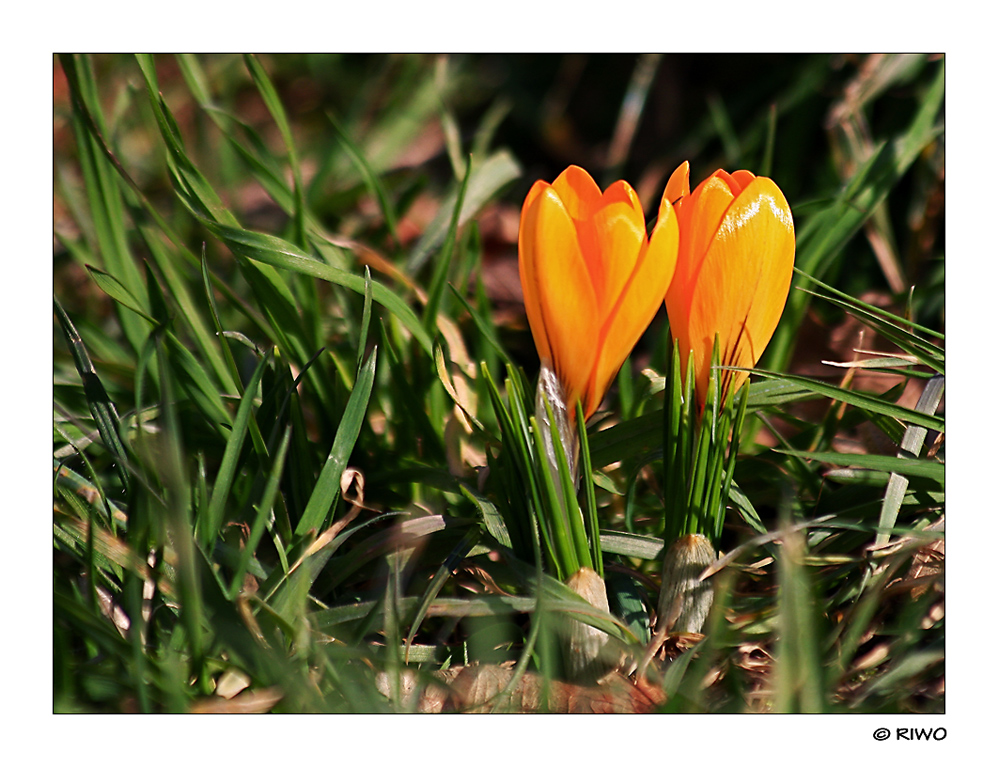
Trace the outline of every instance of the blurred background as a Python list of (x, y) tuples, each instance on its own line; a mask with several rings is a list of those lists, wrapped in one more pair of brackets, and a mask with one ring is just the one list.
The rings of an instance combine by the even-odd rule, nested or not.
[[(337, 224), (355, 171), (340, 179), (329, 159), (340, 152), (326, 115), (333, 112), (360, 146), (377, 150), (370, 159), (375, 169), (419, 168), (419, 184), (444, 183), (451, 175), (446, 132), (454, 129), (466, 142), (479, 131), (491, 131), (491, 146), (508, 148), (522, 169), (495, 211), (498, 257), (515, 227), (505, 202), (519, 215), (519, 204), (535, 179), (553, 180), (569, 163), (584, 166), (602, 186), (623, 177), (637, 189), (651, 219), (669, 173), (683, 160), (690, 160), (692, 185), (718, 168), (744, 168), (775, 179), (796, 212), (805, 213), (839, 186), (879, 145), (905, 131), (943, 58), (926, 55), (603, 54), (457, 55), (262, 55), (294, 128), (313, 208)], [(943, 136), (900, 182), (865, 241), (859, 240), (840, 279), (851, 294), (873, 289), (898, 294), (914, 284), (934, 284), (942, 280)], [(104, 100), (129, 153), (138, 182), (159, 177), (162, 160), (150, 137), (129, 130), (145, 126), (145, 114), (128, 114), (126, 91), (140, 87), (139, 74), (130, 56), (97, 56), (94, 61)], [(213, 93), (225, 98), (220, 106), (240, 116), (269, 145), (281, 139), (239, 56), (198, 56)], [(206, 118), (196, 109), (174, 59), (159, 57), (160, 84), (185, 136), (206, 138), (193, 147), (207, 175), (231, 173), (232, 151), (218, 136), (206, 135)], [(68, 94), (62, 69), (55, 67), (54, 100), (57, 189), (56, 232), (70, 224), (59, 208), (59, 184), (71, 170), (62, 162), (74, 151), (67, 122)], [(245, 188), (241, 207), (262, 226), (282, 217), (281, 211)], [(943, 306), (917, 302), (921, 321), (931, 323)], [(417, 227), (423, 199), (416, 193), (409, 216)], [(446, 109), (455, 122), (442, 126), (441, 112)]]

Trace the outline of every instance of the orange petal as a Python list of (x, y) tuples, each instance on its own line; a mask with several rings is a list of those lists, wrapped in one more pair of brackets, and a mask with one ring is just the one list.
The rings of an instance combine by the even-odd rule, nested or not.
[(682, 210), (695, 221), (695, 226), (689, 229), (688, 245), (683, 246), (689, 253), (692, 258), (689, 262), (691, 279), (696, 279), (696, 274), (718, 227), (729, 207), (735, 199), (727, 173), (719, 170), (698, 185)]
[(667, 282), (671, 281), (676, 267), (679, 238), (678, 218), (669, 200), (665, 198), (661, 203), (657, 220), (650, 239), (648, 258), (663, 262), (668, 275)]
[(737, 170), (731, 174), (731, 178), (736, 186), (732, 191), (737, 195), (749, 185), (756, 177), (753, 173), (747, 170)]
[[(689, 176), (689, 161), (684, 161), (671, 175), (667, 183), (663, 198), (663, 202), (669, 202), (675, 205), (680, 199), (690, 195)], [(662, 203), (660, 207), (660, 213), (662, 208)]]
[(559, 176), (552, 185), (565, 207), (570, 217), (575, 220), (586, 220), (591, 218), (599, 206), (601, 199), (601, 192), (596, 183), (586, 171), (578, 166), (572, 165), (565, 169)]
[[(680, 347), (682, 369), (685, 377), (687, 360), (691, 348), (697, 349), (700, 343), (692, 334), (690, 326), (691, 303), (702, 282), (700, 274), (704, 260), (719, 224), (734, 199), (725, 171), (718, 171), (700, 184), (677, 208), (680, 237), (676, 270), (666, 296), (666, 304), (673, 335)], [(696, 361), (698, 371), (702, 371), (702, 362), (698, 353)]]
[(587, 417), (597, 408), (613, 378), (656, 314), (672, 278), (676, 264), (679, 233), (676, 218), (667, 200), (648, 245), (642, 247), (635, 266), (622, 288), (600, 333), (602, 343), (584, 405)]
[(519, 243), (520, 247), (521, 273), (525, 296), (536, 297), (535, 317), (531, 316), (531, 306), (527, 305), (532, 332), (540, 355), (543, 349), (552, 361), (557, 375), (566, 388), (567, 406), (574, 408), (575, 399), (581, 396), (586, 386), (595, 356), (598, 327), (595, 294), (576, 237), (576, 228), (559, 194), (553, 187), (542, 189), (522, 215)]
[(540, 180), (534, 183), (529, 191), (522, 208), (518, 241), (519, 256), (518, 261), (519, 272), (526, 312), (540, 359), (551, 359), (551, 353), (542, 317), (538, 286), (536, 262), (537, 253), (536, 238), (533, 233), (528, 233), (525, 224), (528, 217), (528, 211), (541, 193), (552, 187), (547, 182)]
[(531, 204), (543, 190), (551, 187), (551, 185), (545, 181), (539, 180), (533, 184), (528, 193), (522, 206), (522, 217)]
[(634, 270), (638, 259), (646, 240), (644, 215), (641, 204), (634, 190), (626, 182), (620, 181), (610, 186), (602, 198), (600, 208), (595, 212), (592, 220), (593, 250), (588, 253), (585, 245), (581, 245), (596, 293), (598, 309), (602, 320), (606, 318)]
[[(694, 351), (698, 393), (701, 403), (706, 395), (711, 351), (715, 333), (719, 335), (721, 364), (750, 367), (758, 361), (777, 324), (788, 294), (794, 255), (794, 231), (789, 208), (781, 192), (769, 178), (754, 178), (729, 208), (709, 244), (691, 293), (687, 328), (689, 341)], [(732, 392), (740, 386), (748, 374), (741, 373), (728, 375)]]

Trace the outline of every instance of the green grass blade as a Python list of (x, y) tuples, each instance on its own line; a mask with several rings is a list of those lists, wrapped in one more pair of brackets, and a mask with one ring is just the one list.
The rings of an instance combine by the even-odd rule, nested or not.
[(665, 545), (661, 538), (645, 535), (604, 529), (600, 531), (601, 547), (602, 551), (607, 553), (653, 561), (661, 557)]
[(149, 226), (139, 224), (138, 229), (167, 287), (168, 293), (179, 309), (175, 321), (185, 324), (190, 330), (200, 353), (208, 362), (215, 377), (229, 393), (236, 391), (238, 377), (232, 367), (227, 367), (225, 359), (216, 345), (216, 341), (202, 317), (199, 305), (195, 301), (175, 253), (168, 251), (160, 236)]
[(228, 437), (231, 418), (215, 383), (207, 373), (187, 346), (171, 333), (166, 333), (164, 341), (179, 383), (212, 426), (224, 437)]
[[(555, 478), (548, 462), (540, 458), (545, 456), (545, 445), (540, 426), (533, 415), (529, 422), (534, 442), (534, 456), (538, 457), (532, 470), (538, 475), (537, 482), (542, 492), (542, 505), (538, 510), (539, 526), (547, 530), (554, 545), (553, 552), (556, 556), (555, 563), (560, 580), (564, 580), (579, 570), (581, 564), (578, 559), (574, 532), (560, 488), (561, 477)], [(556, 432), (554, 439), (557, 449), (560, 439)]]
[(509, 548), (513, 546), (507, 526), (496, 505), (488, 499), (476, 493), (463, 484), (459, 484), (459, 489), (463, 496), (473, 503), (480, 512), (486, 531), (501, 545)]
[(645, 413), (635, 418), (589, 435), (589, 443), (591, 447), (591, 460), (593, 468), (601, 468), (618, 461), (628, 460), (649, 452), (661, 446), (663, 441), (664, 423), (664, 413), (658, 410)]
[[(218, 343), (221, 348), (226, 368), (235, 392), (241, 395), (244, 391), (237, 366), (229, 342), (229, 337), (223, 329), (211, 283), (211, 278), (203, 246), (201, 260), (201, 271), (203, 285)], [(224, 383), (226, 378), (220, 378)]]
[(457, 236), (460, 214), (471, 174), (470, 169), (462, 179), (458, 192), (446, 238), (444, 240), (442, 250), (436, 259), (436, 263), (428, 292), (428, 298), (424, 313), (424, 326), (429, 331), (436, 327), (437, 321), (437, 316), (451, 264), (454, 251), (457, 246)]
[[(546, 400), (545, 405), (548, 417), (549, 428), (556, 459), (557, 477), (552, 479), (560, 486), (560, 499), (564, 513), (561, 519), (568, 521), (576, 559), (581, 567), (593, 568), (590, 545), (587, 539), (583, 515), (578, 502), (575, 483), (568, 462), (566, 447), (563, 442), (565, 438), (555, 420), (550, 403)], [(541, 462), (543, 468), (548, 469), (547, 462)]]
[(779, 601), (778, 614), (781, 631), (777, 651), (775, 709), (779, 712), (821, 713), (826, 710), (827, 704), (824, 693), (824, 674), (817, 634), (819, 627), (812, 580), (804, 564), (806, 549), (804, 537), (799, 533), (789, 529), (780, 552), (779, 565)]
[(776, 378), (774, 379), (752, 382), (747, 405), (747, 412), (752, 412), (789, 403), (818, 398), (820, 395), (795, 382)]
[(195, 166), (185, 151), (179, 129), (163, 98), (159, 88), (153, 57), (147, 54), (138, 54), (136, 58), (144, 78), (151, 105), (162, 137), (168, 151), (168, 159), (179, 183), (190, 198), (196, 200), (202, 215), (229, 225), (237, 225), (236, 219), (225, 207), (211, 185)]
[(757, 175), (765, 177), (770, 177), (772, 172), (773, 156), (776, 137), (777, 115), (777, 109), (776, 104), (771, 104), (768, 114), (766, 137), (763, 150), (763, 155)]
[(752, 369), (754, 373), (764, 377), (790, 381), (825, 397), (898, 419), (904, 422), (921, 426), (941, 432), (945, 431), (944, 419), (928, 414), (924, 414), (917, 411), (892, 404), (875, 396), (845, 389), (806, 377), (756, 369)]
[(938, 373), (944, 373), (944, 350), (937, 346), (903, 329), (899, 325), (882, 319), (877, 315), (857, 306), (858, 302), (848, 302), (815, 293), (812, 294), (841, 307), (906, 352), (912, 355), (921, 363), (932, 368)]
[(734, 424), (732, 428), (731, 439), (720, 500), (721, 508), (718, 515), (718, 525), (715, 532), (715, 542), (720, 542), (725, 515), (725, 506), (730, 498), (734, 481), (734, 474), (739, 451), (740, 442), (746, 416), (751, 387), (748, 382), (738, 396), (738, 401)]
[(480, 535), (479, 529), (473, 528), (467, 532), (447, 556), (431, 579), (417, 607), (416, 615), (412, 621), (410, 630), (405, 640), (405, 644), (408, 649), (417, 633), (431, 605), (449, 578), (452, 572), (468, 554), (477, 541)]
[(135, 296), (116, 278), (103, 271), (88, 265), (88, 272), (98, 287), (114, 300), (131, 310), (154, 325), (158, 324), (157, 320), (150, 314), (151, 310), (143, 306), (139, 299)]
[[(924, 149), (943, 132), (942, 123), (936, 122), (943, 104), (945, 85), (945, 68), (941, 62), (936, 76), (907, 129), (894, 142), (881, 146), (842, 189), (834, 204), (813, 217), (797, 233), (798, 246), (795, 265), (803, 272), (820, 277), (831, 267), (837, 255), (877, 209)], [(795, 338), (811, 297), (799, 291), (791, 291), (783, 318), (767, 350), (763, 363), (778, 370), (785, 369), (794, 348)]]
[(588, 438), (581, 401), (577, 401), (576, 408), (576, 419), (580, 456), (582, 465), (580, 474), (582, 479), (584, 494), (586, 500), (587, 518), (586, 534), (590, 543), (593, 566), (600, 577), (604, 579), (604, 573), (600, 537), (598, 514), (594, 489), (592, 463), (590, 457)]
[[(92, 217), (98, 248), (106, 268), (118, 277), (133, 295), (141, 295), (143, 287), (141, 274), (130, 250), (126, 233), (125, 210), (120, 184), (109, 165), (106, 148), (100, 136), (107, 133), (96, 82), (89, 58), (80, 57), (81, 66), (77, 67), (77, 57), (68, 54), (60, 57), (70, 88), (73, 110), (73, 120), (88, 202)], [(136, 351), (141, 348), (148, 333), (148, 327), (124, 313), (120, 318), (125, 336)]]
[(394, 209), (383, 186), (380, 181), (377, 174), (366, 158), (364, 153), (350, 138), (345, 130), (331, 112), (327, 111), (326, 115), (339, 142), (359, 171), (368, 189), (378, 202), (393, 241), (398, 242), (397, 219)]
[[(368, 282), (362, 277), (331, 266), (309, 256), (287, 241), (274, 236), (224, 225), (199, 217), (202, 223), (238, 254), (270, 266), (325, 280), (333, 284), (348, 288), (363, 296)], [(432, 354), (432, 341), (415, 313), (402, 299), (382, 284), (371, 281), (370, 285), (373, 299), (391, 312), (415, 337), (428, 354)]]
[(361, 325), (357, 350), (356, 370), (360, 371), (363, 364), (363, 356), (366, 350), (368, 336), (371, 316), (372, 290), (372, 284), (369, 267), (366, 264), (364, 276), (365, 283), (364, 296), (364, 300)]
[[(468, 185), (460, 211), (458, 222), (459, 227), (464, 226), (491, 199), (506, 185), (521, 175), (521, 169), (516, 160), (507, 151), (498, 151), (480, 164), (472, 162), (468, 175)], [(442, 202), (440, 212), (427, 228), (406, 263), (406, 269), (409, 274), (415, 274), (442, 244), (447, 236), (459, 191), (455, 190)]]
[(176, 573), (181, 622), (184, 628), (186, 645), (189, 650), (189, 675), (198, 681), (198, 688), (205, 694), (209, 693), (211, 684), (206, 666), (206, 646), (208, 642), (203, 599), (206, 582), (202, 577), (198, 566), (200, 551), (194, 538), (190, 507), (187, 501), (190, 497), (182, 452), (183, 440), (175, 400), (170, 356), (166, 354), (162, 344), (157, 344), (163, 430), (155, 454), (150, 453), (148, 458), (155, 461), (166, 493), (154, 502), (154, 510), (162, 516), (167, 534), (177, 559)]
[(375, 348), (362, 368), (349, 398), (329, 455), (302, 516), (294, 531), (297, 536), (301, 536), (311, 529), (320, 529), (340, 494), (340, 479), (360, 432), (364, 420), (373, 383), (377, 360), (377, 348)]
[(234, 573), (229, 592), (230, 600), (235, 599), (243, 587), (243, 581), (251, 560), (261, 540), (276, 498), (290, 440), (291, 427), (289, 425), (285, 430), (275, 455), (274, 461), (269, 473), (266, 486), (259, 503), (254, 505), (255, 515), (247, 541), (240, 553), (240, 558)]
[(225, 507), (238, 469), (238, 461), (252, 416), (252, 407), (264, 370), (272, 359), (269, 352), (258, 364), (242, 396), (223, 455), (216, 480), (211, 495), (205, 520), (199, 520), (195, 533), (202, 547), (209, 551), (222, 524)]
[(846, 454), (834, 452), (816, 452), (783, 450), (775, 449), (776, 452), (829, 464), (867, 469), (929, 479), (943, 486), (945, 475), (945, 465), (937, 461), (895, 456), (886, 456), (866, 454)]
[(120, 421), (115, 407), (94, 368), (81, 337), (59, 301), (55, 297), (54, 307), (78, 372), (82, 381), (86, 398), (104, 444), (115, 459), (116, 469), (124, 487), (128, 490), (129, 484), (125, 450), (119, 435)]
[[(794, 271), (801, 277), (813, 283), (833, 296), (828, 296), (821, 293), (808, 291), (804, 288), (800, 289), (827, 300), (838, 299), (837, 303), (845, 308), (870, 315), (883, 320), (887, 324), (898, 329), (906, 328), (932, 336), (942, 341), (946, 338), (944, 334), (914, 322), (904, 317), (900, 317), (882, 308), (862, 301), (833, 287), (796, 267)], [(923, 341), (917, 337), (913, 338)]]
[(737, 483), (733, 479), (730, 484), (728, 495), (729, 501), (739, 510), (740, 514), (749, 527), (761, 534), (767, 534), (768, 532), (760, 519), (758, 514), (748, 497), (742, 492)]
[(244, 59), (252, 78), (280, 132), (287, 150), (294, 184), (294, 207), (293, 222), (297, 243), (304, 248), (307, 243), (305, 227), (305, 201), (300, 166), (291, 129), (283, 106), (277, 92), (266, 71), (255, 56), (246, 54)]
[(499, 354), (505, 364), (511, 364), (512, 362), (503, 344), (500, 340), (492, 323), (492, 318), (488, 315), (484, 316), (471, 305), (458, 289), (449, 284), (452, 293), (458, 300), (469, 314), (481, 335)]

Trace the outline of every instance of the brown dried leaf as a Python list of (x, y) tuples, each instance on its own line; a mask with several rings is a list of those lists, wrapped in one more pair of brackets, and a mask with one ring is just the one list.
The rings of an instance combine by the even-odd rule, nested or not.
[[(442, 678), (439, 682), (427, 681), (426, 676), (420, 677), (415, 669), (405, 668), (400, 671), (398, 682), (399, 689), (398, 696), (402, 705), (407, 709), (414, 709), (422, 713), (438, 713), (442, 712), (449, 695), (449, 690), (445, 684), (447, 672), (437, 676)], [(378, 672), (375, 680), (377, 689), (387, 698), (392, 698), (393, 681), (387, 672)]]
[(649, 713), (666, 700), (663, 691), (644, 681), (638, 684), (615, 672), (597, 685), (581, 686), (554, 680), (546, 680), (535, 673), (525, 673), (508, 693), (502, 693), (514, 678), (514, 670), (494, 665), (478, 665), (463, 668), (456, 676), (450, 688), (447, 710), (479, 713), (502, 712), (542, 712), (587, 714), (600, 713)]
[(283, 693), (277, 686), (253, 691), (247, 691), (231, 699), (225, 699), (218, 697), (213, 697), (199, 700), (192, 705), (191, 712), (201, 714), (245, 714), (269, 712), (283, 697)]
[(466, 573), (474, 579), (477, 583), (482, 585), (483, 589), (480, 590), (463, 581), (461, 583), (466, 589), (475, 594), (493, 594), (507, 596), (511, 596), (514, 594), (503, 589), (498, 585), (492, 575), (485, 569), (471, 562), (466, 561), (461, 563), (458, 572), (462, 572)]
[[(906, 578), (907, 581), (914, 581), (918, 584), (912, 588), (912, 595), (913, 599), (920, 597), (929, 587), (929, 582), (935, 582), (942, 572), (945, 552), (945, 539), (937, 539), (921, 547), (915, 554), (910, 568)], [(944, 524), (942, 516), (939, 525)]]

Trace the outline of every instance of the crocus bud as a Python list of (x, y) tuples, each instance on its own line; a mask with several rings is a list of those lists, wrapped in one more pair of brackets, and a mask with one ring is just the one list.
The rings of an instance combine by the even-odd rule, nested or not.
[(603, 194), (586, 170), (571, 165), (551, 184), (538, 180), (531, 188), (523, 205), (519, 236), (519, 269), (528, 319), (541, 362), (552, 368), (564, 391), (565, 411), (573, 418), (576, 402), (581, 399), (586, 419), (594, 413), (623, 362), (654, 317), (672, 277), (677, 257), (678, 228), (669, 200), (663, 199), (653, 236), (647, 239), (643, 209), (634, 190), (624, 180), (613, 183)]
[[(703, 404), (707, 395), (715, 334), (719, 338), (719, 360), (721, 365), (751, 368), (758, 362), (777, 325), (788, 295), (794, 260), (795, 240), (791, 211), (782, 193), (773, 181), (741, 169), (731, 174), (719, 169), (690, 193), (688, 162), (684, 162), (671, 176), (663, 198), (672, 201), (680, 232), (677, 266), (665, 298), (671, 333), (679, 348), (685, 381), (689, 354), (693, 353), (698, 401)], [(738, 390), (749, 376), (746, 372), (721, 371), (721, 395)]]

